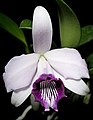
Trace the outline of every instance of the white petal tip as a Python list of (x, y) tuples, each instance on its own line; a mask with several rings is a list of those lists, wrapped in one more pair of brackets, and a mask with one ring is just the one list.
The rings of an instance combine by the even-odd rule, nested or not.
[(87, 90), (85, 91), (85, 95), (90, 93), (90, 90), (87, 86)]
[(41, 6), (37, 6), (35, 9), (35, 11), (38, 10), (36, 11), (41, 10), (45, 10), (45, 8)]
[(50, 111), (50, 109), (46, 109), (43, 111)]
[(86, 87), (82, 89), (82, 90), (77, 92), (76, 90), (77, 95), (78, 94), (84, 96), (88, 94), (89, 94), (90, 90), (88, 86), (86, 84)]

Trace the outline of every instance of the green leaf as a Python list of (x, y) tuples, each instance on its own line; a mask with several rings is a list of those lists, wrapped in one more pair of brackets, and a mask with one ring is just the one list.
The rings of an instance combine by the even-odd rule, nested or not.
[(89, 69), (93, 68), (93, 53), (91, 53), (87, 58), (86, 60), (89, 66)]
[(81, 30), (81, 37), (79, 45), (81, 46), (82, 45), (91, 41), (92, 39), (93, 41), (93, 25), (87, 25), (89, 26), (84, 26)]
[(85, 104), (89, 104), (91, 96), (91, 94), (88, 94), (84, 97), (83, 102)]
[(89, 68), (89, 73), (91, 77), (92, 80), (93, 78), (93, 53), (91, 53), (87, 58), (86, 60), (88, 64)]
[(27, 29), (32, 29), (32, 24), (31, 20), (27, 19), (24, 19), (20, 24), (20, 28)]
[(79, 43), (81, 32), (80, 25), (78, 20), (76, 16), (70, 7), (62, 0), (56, 0), (56, 1), (58, 4), (58, 8), (59, 22), (60, 33), (61, 45), (63, 47), (77, 47)]
[(93, 77), (93, 68), (91, 68), (90, 70), (89, 68), (90, 75), (92, 75)]
[(26, 46), (27, 47), (28, 47), (27, 44), (25, 37), (23, 32), (14, 21), (7, 16), (1, 13), (0, 14), (0, 27), (4, 29), (8, 32), (14, 36), (18, 39), (22, 41)]

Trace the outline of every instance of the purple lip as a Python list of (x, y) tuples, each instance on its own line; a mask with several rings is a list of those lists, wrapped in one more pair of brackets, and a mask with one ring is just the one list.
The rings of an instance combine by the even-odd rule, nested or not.
[(52, 74), (43, 74), (34, 82), (33, 87), (32, 93), (34, 96), (36, 101), (38, 101), (42, 104), (41, 105), (45, 107), (45, 111), (49, 111), (50, 110), (49, 107), (50, 107), (56, 111), (58, 111), (57, 106), (58, 101), (64, 97), (65, 97), (64, 90), (64, 86), (63, 82), (59, 79), (55, 78)]

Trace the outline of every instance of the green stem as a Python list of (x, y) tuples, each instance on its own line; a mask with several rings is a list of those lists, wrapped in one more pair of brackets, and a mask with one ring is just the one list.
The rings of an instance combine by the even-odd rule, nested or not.
[(23, 120), (28, 112), (32, 109), (32, 106), (30, 104), (23, 112), (21, 116), (20, 116), (15, 120)]

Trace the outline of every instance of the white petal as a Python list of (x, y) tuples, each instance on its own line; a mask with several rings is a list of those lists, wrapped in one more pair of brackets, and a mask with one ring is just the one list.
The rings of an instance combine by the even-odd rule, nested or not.
[(48, 63), (45, 59), (44, 57), (41, 57), (38, 64), (37, 71), (37, 72), (34, 78), (33, 79), (32, 83), (31, 84), (31, 91), (33, 87), (33, 83), (43, 74), (54, 74), (52, 69)]
[(33, 42), (34, 52), (38, 53), (42, 53), (41, 54), (49, 50), (50, 50), (51, 46), (52, 38), (52, 25), (51, 20), (49, 14), (46, 9), (41, 6), (37, 6), (39, 7), (36, 7), (34, 11), (33, 18), (32, 30)]
[(66, 79), (68, 80), (64, 79), (64, 77), (63, 77), (54, 70), (54, 73), (56, 78), (60, 78), (64, 84), (65, 87), (71, 91), (79, 95), (84, 95), (88, 94), (90, 90), (89, 89), (88, 87), (82, 79), (78, 80), (78, 81), (70, 79)]
[(67, 88), (75, 93), (80, 95), (84, 95), (88, 94), (90, 90), (89, 89), (88, 87), (82, 79), (78, 81), (73, 80), (69, 79), (67, 80), (64, 81), (66, 82), (63, 81), (64, 84), (66, 88)]
[(3, 76), (5, 84), (7, 91), (7, 92), (11, 92), (9, 91), (14, 90), (28, 86), (30, 84), (33, 77), (36, 71), (37, 63), (38, 63), (39, 55), (34, 53), (32, 54), (24, 55), (13, 57), (8, 63), (5, 67), (5, 73), (4, 71)]
[(12, 94), (11, 100), (11, 103), (17, 107), (21, 105), (27, 98), (31, 93), (31, 87), (27, 87), (29, 88), (26, 88), (22, 90), (16, 92), (15, 90)]
[(47, 60), (52, 67), (59, 73), (63, 76), (66, 78), (64, 79), (70, 79), (68, 78), (74, 79), (89, 78), (89, 74), (88, 72), (87, 65), (84, 59), (81, 58), (81, 56), (77, 50), (69, 48), (61, 48), (63, 49), (58, 49), (52, 50), (46, 53), (44, 54), (46, 55), (44, 55)]

